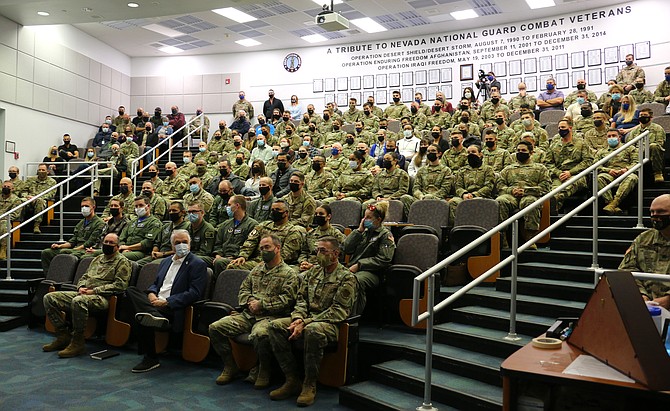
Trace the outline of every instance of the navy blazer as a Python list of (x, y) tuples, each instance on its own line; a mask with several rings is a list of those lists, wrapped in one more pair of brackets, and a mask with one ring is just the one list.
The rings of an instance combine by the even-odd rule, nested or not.
[[(190, 252), (185, 258), (180, 267), (174, 279), (170, 295), (167, 299), (168, 304), (174, 315), (172, 326), (173, 331), (182, 331), (184, 320), (184, 309), (195, 302), (204, 298), (208, 279), (206, 263), (194, 254)], [(157, 295), (166, 277), (168, 270), (172, 263), (172, 257), (161, 260), (159, 270), (155, 282), (148, 288), (147, 292), (151, 292)]]

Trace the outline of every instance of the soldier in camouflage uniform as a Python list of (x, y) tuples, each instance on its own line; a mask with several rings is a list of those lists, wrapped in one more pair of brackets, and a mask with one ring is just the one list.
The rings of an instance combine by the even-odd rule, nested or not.
[(413, 128), (419, 132), (426, 129), (428, 118), (424, 113), (420, 111), (418, 103), (412, 102), (410, 105), (410, 109), (411, 115), (407, 117), (402, 117), (408, 119), (409, 123)]
[(404, 215), (408, 215), (410, 206), (415, 200), (412, 196), (408, 194), (409, 186), (409, 176), (405, 170), (398, 168), (398, 156), (397, 152), (388, 152), (384, 155), (383, 170), (374, 177), (372, 189), (372, 198), (363, 203), (365, 207), (377, 201), (388, 200), (400, 200), (403, 204)]
[(189, 225), (187, 230), (191, 238), (190, 251), (206, 263), (208, 267), (213, 268), (213, 262), (214, 260), (212, 256), (214, 249), (216, 237), (216, 231), (215, 227), (204, 219), (205, 214), (204, 209), (201, 204), (197, 202), (187, 204), (187, 213)]
[(332, 131), (325, 131), (322, 129), (323, 138), (322, 141), (324, 148), (332, 147), (336, 143), (343, 144), (346, 139), (346, 132), (342, 129), (342, 125), (340, 120), (336, 120), (333, 122)]
[(168, 162), (165, 166), (165, 172), (167, 176), (163, 181), (163, 185), (159, 191), (157, 188), (156, 192), (166, 200), (181, 199), (188, 189), (188, 184), (186, 180), (178, 175), (176, 163), (172, 162)]
[(357, 104), (357, 98), (349, 98), (349, 110), (345, 111), (342, 116), (343, 119), (346, 124), (353, 124), (360, 121), (360, 117), (364, 114), (356, 108)]
[(317, 242), (324, 237), (332, 237), (337, 239), (340, 243), (344, 242), (346, 236), (339, 230), (330, 224), (332, 216), (332, 209), (327, 205), (321, 205), (315, 209), (314, 222), (317, 226), (308, 232), (299, 258), (299, 270), (302, 272), (311, 268), (318, 263), (317, 258)]
[[(530, 158), (533, 148), (531, 143), (523, 141), (517, 145), (517, 163), (511, 165), (502, 170), (496, 182), (497, 190), (499, 194), (496, 200), (499, 206), (500, 221), (505, 221), (514, 210), (525, 208), (550, 191), (551, 181), (548, 170), (544, 165), (532, 162)], [(541, 213), (541, 205), (525, 215), (523, 237), (527, 240), (533, 237), (539, 229)]]
[(161, 220), (163, 220), (166, 215), (168, 205), (166, 200), (155, 192), (153, 185), (150, 180), (147, 180), (142, 183), (142, 194), (150, 199), (150, 203), (152, 212), (155, 216)]
[(311, 224), (316, 206), (316, 202), (312, 196), (306, 192), (304, 188), (305, 182), (305, 175), (299, 171), (297, 171), (291, 175), (289, 182), (290, 192), (281, 198), (288, 205), (290, 221), (307, 229)]
[[(42, 347), (45, 352), (58, 351), (59, 357), (66, 358), (78, 356), (86, 352), (84, 334), (89, 312), (108, 310), (108, 297), (115, 293), (123, 292), (127, 287), (131, 272), (131, 262), (119, 253), (119, 240), (116, 234), (107, 234), (103, 246), (103, 255), (94, 258), (86, 272), (77, 283), (77, 291), (59, 291), (46, 294), (43, 299), (46, 314), (56, 329), (56, 340)], [(72, 335), (61, 313), (63, 311), (71, 313)]]
[(533, 95), (527, 94), (526, 89), (526, 84), (522, 82), (518, 84), (518, 89), (519, 93), (509, 101), (508, 105), (509, 109), (513, 112), (518, 112), (523, 106), (532, 110), (534, 110), (536, 106), (536, 97)]
[(217, 194), (214, 198), (213, 206), (204, 218), (215, 227), (227, 220), (229, 217), (226, 210), (229, 198), (235, 194), (231, 183), (227, 180), (222, 180), (219, 184)]
[(655, 182), (664, 182), (664, 161), (665, 141), (666, 135), (663, 127), (658, 124), (651, 122), (653, 115), (652, 109), (647, 108), (639, 110), (638, 118), (640, 122), (639, 126), (635, 127), (628, 135), (627, 140), (633, 139), (642, 133), (648, 130), (650, 134), (649, 137), (649, 151)]
[(491, 198), (495, 187), (495, 176), (494, 169), (490, 166), (483, 163), (484, 155), (480, 146), (473, 144), (467, 148), (468, 156), (468, 164), (457, 171), (455, 175), (455, 196), (449, 200), (450, 212), (450, 221), (455, 221), (455, 211), (458, 205), (465, 200), (476, 198)]
[(271, 178), (267, 177), (262, 177), (259, 181), (259, 187), (260, 197), (250, 202), (248, 206), (248, 215), (253, 219), (260, 223), (270, 219), (271, 209), (272, 204), (275, 200), (273, 192), (273, 182)]
[[(23, 187), (23, 192), (18, 196), (29, 200), (57, 184), (53, 178), (49, 177), (46, 164), (39, 164), (37, 171), (37, 176), (28, 178)], [(47, 201), (55, 198), (57, 190), (54, 189), (26, 205), (23, 210), (24, 220), (43, 211), (47, 205)], [(35, 218), (33, 232), (36, 234), (42, 233), (39, 226), (43, 219), (43, 214)]]
[(549, 136), (545, 130), (535, 124), (534, 116), (532, 112), (526, 112), (521, 115), (521, 126), (515, 130), (516, 134), (515, 138), (508, 147), (508, 150), (513, 153), (516, 148), (517, 144), (521, 139), (520, 138), (521, 133), (526, 132), (532, 132), (535, 136), (536, 145), (546, 151), (549, 149)]
[(388, 202), (378, 202), (367, 207), (358, 229), (352, 231), (346, 239), (343, 246), (344, 253), (351, 255), (348, 266), (350, 272), (354, 273), (357, 281), (357, 296), (352, 314), (362, 314), (366, 303), (366, 293), (369, 289), (376, 288), (380, 282), (379, 276), (390, 267), (395, 250), (395, 244), (392, 234), (383, 224), (388, 208)]
[(380, 107), (375, 105), (374, 96), (370, 95), (372, 96), (368, 96), (367, 100), (367, 104), (369, 105), (371, 112), (372, 115), (376, 116), (381, 120), (383, 117), (383, 111)]
[(301, 145), (298, 149), (297, 154), (297, 159), (293, 162), (292, 166), (299, 171), (306, 175), (311, 171), (312, 160), (309, 156), (308, 152), (307, 147)]
[(496, 111), (493, 121), (495, 124), (491, 129), (495, 133), (496, 137), (496, 144), (497, 148), (508, 151), (509, 146), (515, 138), (515, 133), (512, 128), (507, 126), (507, 121), (508, 117), (505, 115), (504, 111)]
[(349, 199), (361, 202), (368, 200), (371, 195), (371, 191), (373, 183), (373, 177), (369, 170), (364, 169), (362, 165), (365, 160), (365, 156), (357, 151), (350, 155), (348, 165), (348, 169), (339, 176), (334, 182), (332, 191), (333, 197), (326, 198), (321, 202), (325, 205), (337, 200), (345, 200)]
[(413, 188), (413, 195), (417, 200), (428, 199), (434, 199), (445, 200), (451, 193), (453, 185), (453, 176), (450, 168), (441, 163), (439, 155), (439, 146), (433, 144), (428, 147), (426, 156), (427, 160), (427, 164), (419, 169), (415, 178)]
[(636, 78), (634, 84), (635, 88), (629, 92), (629, 96), (635, 100), (636, 106), (638, 106), (642, 104), (654, 102), (654, 94), (648, 90), (644, 89), (645, 83), (645, 78)]
[(375, 134), (379, 127), (379, 117), (372, 113), (371, 105), (367, 102), (363, 105), (363, 109), (359, 119), (362, 123), (365, 130), (369, 131)]
[[(598, 181), (598, 190), (600, 190), (613, 181), (614, 179), (623, 174), (636, 164), (638, 160), (638, 152), (635, 146), (630, 146), (625, 150), (609, 160), (599, 168)], [(618, 187), (613, 197), (611, 189), (602, 195), (603, 199), (608, 203), (603, 209), (607, 214), (613, 215), (622, 213), (619, 205), (623, 200), (636, 186), (638, 182), (638, 177), (636, 173), (632, 173), (621, 182)], [(604, 148), (598, 151), (593, 159), (595, 163), (621, 147), (620, 136), (617, 129), (614, 128), (609, 130), (607, 134), (608, 148)]]
[(120, 244), (119, 251), (127, 258), (133, 261), (138, 261), (151, 253), (153, 246), (159, 235), (162, 224), (160, 220), (151, 213), (149, 200), (143, 196), (139, 196), (134, 199), (135, 214), (137, 218), (133, 220), (124, 228), (119, 237)]
[(216, 235), (214, 249), (212, 253), (214, 257), (213, 261), (214, 273), (213, 283), (215, 283), (218, 276), (230, 263), (234, 259), (239, 255), (241, 247), (250, 234), (259, 223), (246, 213), (247, 206), (247, 202), (243, 195), (234, 195), (228, 201), (227, 208), (231, 214), (230, 218), (219, 225), (216, 229)]
[(383, 114), (383, 118), (387, 119), (394, 119), (399, 120), (403, 117), (409, 117), (411, 113), (407, 106), (401, 102), (401, 96), (399, 91), (396, 90), (392, 92), (392, 98), (393, 102), (384, 110)]
[(331, 156), (327, 157), (326, 164), (326, 168), (333, 173), (334, 176), (339, 177), (348, 167), (348, 157), (343, 154), (343, 149), (341, 143), (333, 143), (331, 150)]
[(609, 128), (608, 117), (606, 113), (600, 109), (593, 113), (593, 121), (594, 127), (588, 130), (584, 135), (584, 141), (586, 144), (594, 153), (603, 148), (607, 148), (607, 133)]
[[(73, 235), (67, 242), (61, 243), (53, 243), (49, 248), (42, 250), (41, 256), (42, 267), (46, 275), (49, 268), (50, 263), (55, 256), (66, 250), (82, 251), (97, 244), (105, 224), (103, 220), (95, 214), (95, 202), (91, 197), (86, 197), (81, 200), (81, 212), (84, 218), (82, 221), (78, 222), (74, 229)], [(0, 232), (4, 231), (0, 228)]]
[[(572, 127), (569, 120), (564, 119), (559, 122), (559, 132), (560, 138), (553, 140), (547, 153), (547, 165), (551, 178), (551, 184), (553, 189), (559, 186), (588, 167), (593, 163), (593, 155), (591, 150), (586, 145), (582, 139), (574, 138), (572, 134)], [(561, 209), (563, 204), (564, 199), (573, 195), (579, 191), (587, 188), (586, 179), (584, 176), (561, 191), (554, 196), (557, 211)]]
[[(14, 194), (14, 188), (12, 183), (10, 180), (6, 180), (2, 185), (2, 193), (0, 196), (0, 215), (8, 212), (21, 204), (22, 202), (20, 198)], [(0, 259), (6, 259), (7, 242), (11, 240), (11, 235), (0, 241)], [(0, 222), (0, 235), (7, 233), (7, 220), (3, 218)], [(10, 221), (15, 221), (19, 219), (21, 212), (20, 208), (8, 216)]]
[(663, 104), (667, 107), (670, 100), (670, 65), (664, 69), (664, 80), (659, 83), (654, 93), (654, 102), (658, 102)]
[(8, 170), (9, 177), (8, 181), (13, 184), (13, 193), (18, 197), (22, 199), (23, 194), (25, 191), (24, 187), (26, 182), (20, 179), (19, 174), (20, 174), (18, 166), (10, 166)]
[[(295, 307), (289, 317), (273, 320), (269, 332), (269, 338), (273, 352), (287, 380), (282, 386), (270, 393), (271, 400), (285, 399), (300, 393), (296, 403), (300, 406), (307, 406), (314, 403), (316, 392), (316, 384), (324, 349), (328, 344), (337, 342), (339, 331), (337, 323), (345, 320), (351, 312), (357, 292), (357, 282), (353, 274), (338, 262), (340, 241), (333, 237), (323, 237), (317, 243), (317, 258), (319, 263), (306, 272), (300, 280)], [(296, 358), (292, 353), (290, 341), (298, 338), (304, 335), (304, 366), (305, 374), (304, 383), (300, 383)]]
[(580, 138), (584, 138), (587, 132), (595, 128), (593, 114), (593, 108), (594, 104), (586, 102), (580, 106), (580, 114), (573, 119), (574, 125), (573, 129), (576, 136)]
[(448, 167), (454, 172), (467, 164), (467, 153), (465, 148), (463, 145), (463, 134), (459, 131), (451, 131), (451, 147), (442, 155), (441, 162), (444, 165)]
[(513, 159), (508, 151), (503, 149), (498, 146), (497, 136), (494, 129), (486, 129), (484, 136), (484, 143), (485, 147), (483, 150), (483, 163), (493, 168), (494, 172), (498, 173), (505, 167), (513, 163)]
[[(111, 198), (112, 199), (120, 200), (124, 202), (124, 214), (128, 215), (132, 215), (134, 211), (133, 208), (133, 204), (135, 197), (133, 190), (132, 181), (129, 177), (125, 177), (120, 180), (119, 187), (120, 193), (116, 195)], [(111, 217), (109, 209), (109, 202), (106, 207), (101, 216), (102, 220), (107, 221)]]
[(332, 194), (332, 188), (335, 182), (335, 177), (331, 171), (325, 169), (325, 158), (322, 156), (315, 156), (312, 160), (311, 168), (312, 170), (306, 177), (306, 190), (314, 199), (320, 201), (330, 197)]
[(268, 337), (271, 321), (289, 315), (294, 306), (298, 287), (298, 278), (295, 271), (282, 260), (283, 251), (281, 241), (277, 236), (266, 234), (260, 239), (259, 245), (263, 258), (262, 263), (255, 265), (240, 287), (239, 296), (239, 304), (244, 307), (242, 314), (234, 311), (229, 315), (209, 325), (209, 334), (213, 347), (223, 360), (225, 367), (215, 382), (220, 385), (230, 383), (239, 370), (233, 358), (229, 338), (245, 333), (250, 333), (249, 339), (253, 344), (259, 360), (259, 370), (254, 387), (261, 389), (269, 386), (272, 352)]
[(485, 102), (482, 106), (480, 110), (480, 114), (485, 124), (485, 127), (491, 127), (495, 123), (496, 113), (500, 111), (504, 113), (504, 118), (509, 118), (510, 114), (511, 114), (508, 106), (501, 101), (500, 93), (496, 91), (491, 93), (491, 98)]
[(248, 114), (248, 118), (254, 118), (255, 114), (254, 113), (254, 107), (249, 101), (245, 99), (245, 92), (240, 90), (239, 95), (239, 99), (232, 106), (232, 113), (236, 113), (236, 119), (237, 117), (237, 113), (244, 110)]
[(617, 75), (616, 78), (617, 83), (623, 87), (626, 94), (634, 88), (633, 84), (636, 78), (645, 78), (645, 73), (643, 69), (634, 63), (634, 57), (631, 53), (625, 56), (626, 66), (621, 69)]
[(197, 202), (201, 203), (206, 213), (208, 213), (212, 207), (214, 200), (213, 196), (203, 188), (202, 180), (197, 176), (191, 176), (188, 183), (189, 185), (189, 193), (185, 194), (183, 198), (184, 203), (189, 204), (187, 203)]
[[(529, 132), (525, 132), (521, 134), (521, 141), (525, 141), (532, 144), (533, 148), (532, 153), (530, 158), (532, 162), (542, 164), (546, 166), (547, 160), (546, 156), (546, 152), (540, 148), (536, 146), (536, 143), (534, 134)], [(514, 159), (514, 156), (511, 157)]]
[[(632, 245), (626, 252), (618, 270), (662, 274), (670, 274), (670, 195), (664, 194), (654, 199), (650, 207), (651, 220), (653, 228), (643, 232), (634, 239)], [(649, 280), (636, 280), (642, 297), (646, 301), (654, 301), (666, 309), (670, 309), (670, 285), (666, 282), (661, 282)]]
[(281, 241), (282, 259), (287, 264), (296, 265), (301, 251), (306, 232), (304, 228), (289, 221), (289, 211), (287, 203), (282, 200), (276, 200), (272, 204), (270, 217), (271, 221), (260, 222), (251, 232), (241, 248), (237, 258), (230, 263), (228, 268), (251, 269), (261, 261), (262, 254), (259, 245), (260, 239), (265, 235), (276, 235)]
[(178, 168), (178, 175), (182, 178), (187, 180), (191, 175), (195, 174), (195, 168), (196, 166), (193, 160), (193, 154), (189, 151), (184, 151), (182, 159), (183, 165)]
[(213, 134), (211, 140), (210, 138), (209, 147), (210, 149), (218, 153), (222, 153), (226, 152), (225, 147), (226, 149), (227, 142), (228, 141), (224, 140), (222, 132), (220, 130), (216, 130)]
[(159, 263), (164, 258), (172, 256), (175, 252), (170, 238), (174, 230), (182, 230), (186, 231), (189, 227), (189, 221), (186, 220), (186, 214), (183, 202), (173, 201), (170, 205), (168, 211), (168, 221), (163, 223), (154, 241), (152, 250), (150, 254), (139, 260), (137, 262), (140, 267), (152, 262)]
[(132, 138), (133, 134), (131, 129), (126, 126), (127, 128), (125, 133), (125, 137), (121, 136), (119, 141), (120, 143), (120, 152), (126, 159), (128, 168), (132, 166), (132, 162), (137, 159), (140, 155), (139, 150), (139, 146), (134, 142)]
[(591, 91), (586, 89), (586, 79), (578, 79), (576, 84), (577, 89), (566, 96), (563, 103), (564, 107), (568, 107), (576, 101), (578, 97), (578, 93), (583, 90), (585, 92), (589, 102), (594, 102), (598, 99), (595, 93)]

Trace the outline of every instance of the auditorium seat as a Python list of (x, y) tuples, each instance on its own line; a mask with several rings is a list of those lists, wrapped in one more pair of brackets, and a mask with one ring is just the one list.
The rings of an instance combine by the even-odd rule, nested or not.
[(546, 110), (539, 113), (539, 121), (541, 125), (545, 125), (549, 123), (558, 123), (565, 115), (565, 110)]

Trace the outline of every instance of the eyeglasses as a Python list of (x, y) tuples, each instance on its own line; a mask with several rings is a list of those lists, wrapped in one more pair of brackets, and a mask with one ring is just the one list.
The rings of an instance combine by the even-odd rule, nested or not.
[(115, 242), (103, 241), (104, 246), (105, 245), (110, 245), (115, 246), (118, 244)]
[(335, 250), (331, 250), (321, 247), (316, 249), (317, 254), (328, 254), (333, 252)]

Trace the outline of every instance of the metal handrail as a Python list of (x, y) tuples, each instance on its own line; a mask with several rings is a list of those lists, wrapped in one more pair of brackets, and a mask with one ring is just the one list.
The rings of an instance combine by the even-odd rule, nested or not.
[[(58, 206), (60, 207), (60, 218), (59, 241), (63, 241), (63, 217), (63, 202), (79, 193), (81, 191), (90, 187), (92, 188), (93, 184), (97, 179), (97, 172), (91, 175), (91, 181), (85, 184), (73, 192), (64, 196), (63, 189), (70, 181), (93, 168), (97, 171), (98, 163), (94, 163), (84, 169), (51, 187), (23, 202), (19, 205), (0, 215), (0, 221), (6, 218), (7, 224), (7, 232), (0, 236), (0, 241), (5, 240), (7, 244), (6, 258), (7, 264), (7, 271), (6, 280), (12, 280), (11, 273), (11, 238), (13, 233), (34, 220), (38, 217), (48, 212), (52, 209)], [(11, 215), (31, 203), (55, 189), (59, 189), (60, 195), (60, 199), (56, 202), (15, 227), (12, 227), (12, 220)]]
[[(201, 121), (201, 124), (194, 129), (179, 140), (168, 145), (168, 149), (143, 167), (138, 172), (137, 166), (141, 160), (153, 153), (158, 147), (164, 144), (165, 140), (154, 147), (153, 147), (151, 151), (147, 151), (131, 162), (131, 179), (133, 182), (133, 186), (135, 186), (137, 176), (149, 168), (152, 164), (157, 163), (159, 159), (168, 154), (168, 161), (171, 161), (171, 154), (174, 147), (188, 139), (187, 148), (190, 148), (192, 141), (192, 135), (204, 127)], [(195, 121), (204, 117), (204, 112), (198, 116), (192, 118), (187, 121), (184, 126), (173, 132), (171, 135), (179, 132), (195, 122)]]
[[(83, 159), (76, 158), (69, 161), (65, 164), (67, 169), (67, 173), (66, 176), (60, 176), (56, 175), (51, 177), (57, 180), (61, 180), (64, 178), (70, 177), (73, 170), (71, 170), (74, 164), (79, 166), (83, 165), (87, 165), (95, 163), (105, 165), (105, 167), (100, 167), (96, 168), (96, 181), (100, 176), (97, 171), (101, 168), (107, 168), (106, 165), (111, 163), (108, 161), (96, 161), (94, 162)], [(48, 167), (49, 163), (41, 162), (25, 162), (25, 175), (28, 176), (28, 166), (33, 165), (47, 164)], [(114, 195), (113, 194), (113, 187), (114, 173), (110, 173), (109, 179), (110, 181), (110, 196)], [(69, 194), (69, 181), (66, 190)], [(93, 187), (91, 186), (92, 190), (91, 195), (93, 195)]]
[[(636, 228), (642, 227), (643, 197), (643, 164), (649, 163), (649, 131), (645, 131), (584, 170), (491, 229), (485, 234), (414, 278), (413, 287), (411, 324), (415, 326), (423, 320), (427, 320), (426, 335), (426, 360), (424, 398), (423, 405), (416, 409), (424, 411), (433, 410), (430, 400), (433, 328), (434, 315), (455, 301), (508, 264), (512, 263), (510, 301), (510, 329), (505, 339), (512, 340), (520, 339), (516, 334), (516, 299), (518, 255), (547, 234), (557, 228), (580, 211), (595, 202), (593, 216), (594, 222), (593, 259), (596, 263), (590, 268), (597, 269), (597, 221), (598, 217), (597, 198), (635, 171), (639, 174), (638, 188), (638, 224)], [(427, 304), (427, 311), (419, 314), (420, 293), (422, 282), (428, 279), (430, 285), (441, 269), (457, 260), (505, 228), (512, 224), (512, 254), (441, 302), (436, 305)], [(521, 245), (518, 245), (518, 221), (536, 207), (541, 207), (543, 203), (590, 173), (594, 173), (593, 195), (555, 222)], [(644, 142), (644, 152), (641, 147), (638, 151), (638, 163), (601, 190), (597, 191), (597, 170), (609, 160), (641, 140)]]

